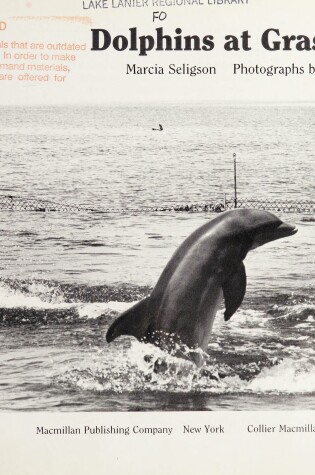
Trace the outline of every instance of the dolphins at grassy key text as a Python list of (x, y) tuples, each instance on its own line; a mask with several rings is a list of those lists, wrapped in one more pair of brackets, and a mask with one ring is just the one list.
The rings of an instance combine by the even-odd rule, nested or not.
[[(192, 233), (178, 248), (166, 266), (151, 294), (126, 311), (113, 322), (106, 335), (107, 341), (110, 342), (121, 335), (131, 335), (144, 342), (152, 343), (178, 356), (191, 359), (198, 365), (202, 364), (201, 349), (206, 352), (216, 312), (223, 297), (225, 304), (224, 320), (228, 321), (242, 303), (246, 289), (246, 273), (243, 261), (249, 251), (271, 241), (290, 236), (297, 232), (297, 228), (283, 222), (273, 214), (264, 210), (246, 209), (235, 209), (221, 214)], [(188, 352), (182, 349), (188, 347)]]

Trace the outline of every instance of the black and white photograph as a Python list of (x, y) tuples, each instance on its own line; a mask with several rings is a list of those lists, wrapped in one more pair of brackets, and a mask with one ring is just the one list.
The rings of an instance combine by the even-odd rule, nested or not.
[[(33, 107), (31, 117), (25, 108), (7, 108), (1, 148), (6, 159), (1, 179), (5, 192), (2, 196), (1, 275), (2, 393), (2, 410), (178, 410), (314, 408), (312, 377), (314, 370), (313, 326), (314, 308), (312, 297), (314, 226), (310, 193), (314, 178), (305, 171), (312, 168), (312, 132), (300, 134), (311, 120), (313, 109), (293, 106), (176, 106), (118, 106), (111, 108)], [(243, 190), (234, 196), (234, 162), (229, 151), (238, 149), (239, 164), (236, 157), (236, 190)], [(163, 132), (151, 131), (156, 117), (163, 123)], [(303, 161), (296, 158), (296, 150), (304, 148)], [(185, 124), (175, 124), (180, 116)]]

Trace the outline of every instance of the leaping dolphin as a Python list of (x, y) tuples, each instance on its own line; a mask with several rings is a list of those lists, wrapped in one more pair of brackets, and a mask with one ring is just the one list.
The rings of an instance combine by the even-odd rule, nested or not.
[(144, 342), (152, 343), (178, 356), (187, 357), (181, 349), (184, 345), (190, 349), (188, 356), (199, 366), (202, 362), (199, 349), (206, 352), (216, 312), (223, 297), (225, 302), (224, 320), (228, 321), (242, 303), (246, 289), (246, 273), (243, 261), (249, 251), (271, 241), (290, 236), (297, 232), (297, 228), (283, 222), (269, 211), (251, 209), (238, 209), (224, 212), (192, 233), (178, 248), (166, 266), (150, 296), (144, 299), (120, 315), (109, 328), (106, 337), (108, 343), (121, 335), (131, 335)]

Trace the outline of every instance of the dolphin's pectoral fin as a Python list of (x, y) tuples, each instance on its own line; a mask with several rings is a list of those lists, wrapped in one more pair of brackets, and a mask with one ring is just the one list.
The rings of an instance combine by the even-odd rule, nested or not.
[(227, 322), (231, 317), (234, 314), (241, 304), (245, 295), (246, 289), (246, 272), (245, 267), (243, 263), (241, 263), (236, 272), (232, 275), (230, 279), (224, 283), (223, 288), (223, 292), (225, 303), (226, 309), (224, 313), (224, 318)]
[(106, 339), (108, 343), (112, 341), (116, 338), (121, 335), (129, 335), (134, 336), (139, 340), (143, 338), (149, 325), (149, 316), (148, 307), (150, 297), (147, 297), (139, 302), (123, 313), (114, 321), (108, 330), (106, 335)]

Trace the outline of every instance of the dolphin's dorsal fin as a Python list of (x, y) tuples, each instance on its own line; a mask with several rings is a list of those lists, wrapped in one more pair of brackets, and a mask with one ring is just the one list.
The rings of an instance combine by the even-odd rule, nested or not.
[(108, 330), (106, 335), (106, 339), (108, 343), (112, 341), (116, 338), (121, 335), (129, 335), (134, 336), (139, 340), (144, 337), (150, 322), (149, 319), (148, 304), (150, 299), (151, 298), (147, 297), (136, 304), (129, 309), (122, 313), (120, 317), (114, 321)]
[(245, 267), (242, 262), (241, 264), (228, 280), (222, 285), (226, 311), (225, 309), (224, 316), (225, 321), (228, 321), (240, 306), (243, 300), (246, 290), (246, 272)]

